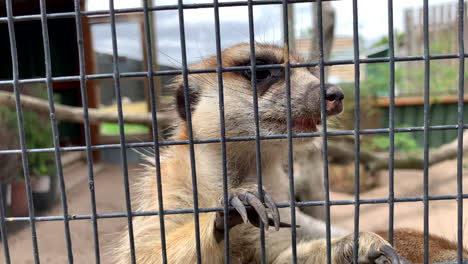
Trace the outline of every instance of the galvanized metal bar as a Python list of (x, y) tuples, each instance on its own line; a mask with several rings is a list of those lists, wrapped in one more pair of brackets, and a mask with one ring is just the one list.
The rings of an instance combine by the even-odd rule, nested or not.
[[(427, 197), (429, 201), (441, 201), (452, 200), (456, 201), (458, 199), (458, 195), (431, 195)], [(98, 214), (95, 216), (99, 219), (122, 218), (127, 216), (127, 214), (123, 212), (116, 212), (114, 213), (108, 213)], [(422, 195), (415, 197), (409, 197), (395, 198), (394, 203), (415, 202), (421, 202), (425, 199)], [(359, 200), (359, 204), (388, 204), (389, 200), (388, 198), (381, 198), (379, 199), (363, 199)], [(193, 214), (194, 212), (193, 208), (187, 208), (183, 209), (165, 210), (164, 215), (183, 214)], [(296, 207), (319, 206), (324, 206), (326, 201), (308, 201), (306, 202), (296, 202)], [(331, 200), (329, 204), (333, 206), (354, 205), (356, 200), (352, 199), (353, 200)], [(63, 221), (63, 216), (37, 216), (35, 220), (38, 221)], [(159, 214), (159, 211), (142, 211), (138, 212), (133, 212), (132, 217), (150, 216), (154, 216)], [(221, 212), (225, 209), (222, 207), (210, 207), (206, 208), (199, 208), (199, 213)], [(29, 217), (6, 217), (4, 222), (29, 222)], [(83, 214), (81, 215), (69, 215), (69, 220), (88, 220), (92, 218), (92, 215), (88, 214)], [(290, 207), (290, 202), (283, 202), (281, 203), (277, 203), (278, 208), (283, 208)], [(468, 194), (463, 194), (462, 199), (468, 199)]]
[(159, 127), (157, 117), (157, 111), (156, 96), (160, 96), (155, 91), (153, 69), (153, 45), (156, 45), (151, 38), (150, 28), (154, 25), (154, 21), (150, 21), (151, 17), (148, 10), (149, 9), (148, 0), (142, 0), (144, 12), (144, 25), (146, 46), (147, 66), (147, 77), (149, 85), (149, 96), (152, 119), (152, 133), (154, 149), (154, 161), (156, 172), (156, 180), (159, 215), (159, 224), (161, 243), (161, 255), (163, 263), (167, 263), (166, 232), (165, 226), (162, 182), (161, 171), (160, 149), (159, 138)]
[(21, 102), (21, 94), (19, 80), (18, 58), (14, 22), (12, 18), (13, 14), (12, 0), (6, 0), (6, 9), (8, 21), (8, 31), (10, 43), (10, 49), (12, 61), (12, 75), (13, 79), (12, 81), (15, 98), (15, 103), (19, 135), (23, 172), (26, 184), (26, 189), (29, 217), (27, 219), (30, 223), (33, 254), (35, 264), (40, 264), (36, 228), (36, 224), (34, 207), (32, 195), (30, 175), (26, 140)]
[(354, 110), (354, 152), (355, 162), (354, 179), (355, 177), (354, 188), (355, 203), (354, 212), (354, 236), (353, 259), (354, 264), (358, 264), (359, 252), (359, 234), (360, 212), (360, 159), (360, 99), (360, 65), (358, 61), (360, 56), (359, 44), (358, 13), (358, 4), (357, 0), (353, 0), (353, 49), (355, 65), (354, 66)]
[[(385, 134), (389, 133), (389, 128), (380, 128), (378, 129), (360, 129), (360, 135), (379, 134)], [(416, 127), (409, 127), (395, 128), (394, 133), (402, 133), (419, 132), (424, 130), (424, 126), (418, 126)], [(124, 146), (127, 148), (139, 148), (154, 147), (154, 142), (139, 142), (137, 143), (128, 143)], [(186, 145), (190, 142), (187, 140), (168, 140), (159, 142), (160, 146)], [(459, 125), (439, 125), (437, 126), (429, 126), (428, 129), (432, 131), (451, 130), (457, 130)], [(293, 133), (292, 138), (301, 138), (318, 137), (322, 136), (323, 132), (312, 132), (308, 133)], [(226, 137), (226, 142), (253, 141), (255, 140), (255, 136), (241, 136), (237, 137)], [(103, 144), (101, 145), (95, 145), (91, 146), (91, 150), (114, 149), (119, 149), (121, 144)], [(354, 130), (339, 130), (335, 131), (327, 131), (327, 136), (333, 136), (354, 135)], [(276, 134), (274, 135), (268, 135), (260, 136), (261, 141), (262, 140), (288, 139), (286, 134)], [(199, 144), (220, 143), (220, 138), (211, 138), (209, 139), (192, 140), (194, 144)], [(86, 150), (86, 146), (75, 146), (71, 147), (61, 147), (60, 152), (75, 151), (82, 151)], [(32, 153), (55, 152), (54, 148), (37, 148), (27, 150), (27, 153)], [(0, 150), (0, 155), (15, 154), (21, 153), (21, 150), (15, 149), (17, 150)], [(468, 124), (466, 124), (462, 127), (467, 130)]]
[(394, 236), (394, 163), (395, 145), (394, 141), (395, 133), (395, 58), (394, 35), (393, 10), (393, 0), (388, 0), (388, 28), (389, 50), (389, 68), (390, 72), (389, 95), (389, 99), (390, 103), (389, 108), (389, 174), (389, 223), (388, 221), (389, 231), (388, 240), (393, 246)]
[(424, 34), (423, 38), (424, 46), (424, 141), (423, 145), (424, 149), (423, 189), (424, 195), (423, 194), (424, 213), (423, 219), (424, 227), (424, 263), (429, 263), (429, 202), (428, 198), (429, 194), (429, 155), (430, 130), (428, 128), (430, 124), (430, 61), (429, 56), (430, 52), (429, 45), (429, 23), (428, 0), (424, 0), (423, 9), (423, 28)]
[(330, 204), (330, 191), (328, 169), (328, 156), (327, 133), (326, 105), (325, 98), (326, 98), (325, 83), (325, 78), (324, 50), (323, 27), (322, 0), (317, 0), (317, 9), (316, 11), (318, 31), (319, 49), (320, 91), (320, 106), (321, 112), (322, 134), (321, 132), (322, 140), (323, 164), (325, 198), (324, 196), (325, 204), (326, 240), (326, 244), (327, 264), (331, 264), (332, 259), (331, 256), (331, 227)]
[[(468, 53), (461, 56), (457, 54), (438, 54), (438, 55), (429, 55), (430, 60), (458, 59), (461, 57), (468, 58)], [(113, 79), (113, 73), (101, 73), (99, 74), (86, 74), (86, 80), (98, 80)], [(390, 57), (381, 57), (377, 58), (364, 58), (358, 60), (359, 64), (364, 64), (388, 62), (390, 61)], [(325, 66), (348, 65), (353, 65), (355, 60), (332, 60), (323, 62)], [(422, 61), (424, 60), (423, 56), (403, 56), (399, 57), (394, 57), (394, 62)], [(75, 76), (68, 76), (52, 77), (52, 82), (58, 82), (79, 81), (81, 77), (77, 75)], [(182, 70), (164, 70), (162, 71), (154, 71), (153, 76), (182, 75)], [(146, 77), (147, 73), (146, 71), (142, 72), (126, 72), (120, 73), (120, 78)], [(187, 74), (216, 73), (217, 69), (215, 68), (207, 68), (205, 69), (188, 69)], [(251, 66), (236, 66), (232, 67), (223, 67), (221, 72), (235, 72), (248, 70)], [(305, 62), (301, 63), (290, 63), (290, 68), (313, 67), (318, 66), (318, 62)], [(19, 84), (32, 83), (45, 83), (47, 78), (29, 78), (27, 79), (19, 79)], [(280, 64), (257, 65), (257, 69), (278, 69), (284, 66)], [(0, 85), (13, 84), (13, 80), (1, 80)]]
[(226, 147), (226, 134), (225, 123), (224, 100), (224, 90), (223, 81), (221, 45), (220, 17), (219, 10), (219, 4), (218, 0), (213, 0), (214, 8), (215, 35), (216, 45), (217, 76), (218, 85), (218, 89), (219, 105), (218, 103), (220, 118), (220, 138), (222, 161), (222, 174), (223, 178), (222, 183), (223, 190), (223, 194), (224, 226), (224, 234), (225, 256), (225, 263), (228, 264), (230, 263), (230, 235), (229, 220), (229, 198), (228, 187), (229, 189), (228, 176), (227, 158)]
[[(253, 97), (253, 106), (255, 129), (255, 136), (254, 138), (255, 142), (256, 160), (257, 178), (258, 190), (263, 203), (263, 191), (262, 168), (261, 143), (260, 125), (259, 121), (258, 104), (258, 92), (256, 72), (257, 68), (256, 62), (255, 43), (255, 37), (254, 35), (255, 31), (253, 15), (253, 0), (248, 0), (248, 15), (249, 35), (250, 57), (250, 65), (249, 69), (251, 73), (251, 81)], [(265, 232), (263, 223), (259, 220), (261, 256), (261, 260), (262, 264), (267, 263), (266, 255), (265, 240)]]
[[(289, 32), (288, 21), (289, 23), (288, 12), (288, 0), (283, 0), (282, 8), (283, 28), (284, 71), (285, 77), (286, 114), (287, 128), (287, 141), (288, 149), (287, 153), (288, 159), (288, 168), (289, 188), (291, 221), (291, 241), (292, 259), (292, 263), (297, 263), (297, 253), (296, 214), (296, 208), (295, 204), (296, 200), (294, 180), (294, 166), (292, 128), (291, 82), (291, 71), (289, 55), (290, 51), (289, 45), (290, 43), (289, 35), (295, 32)], [(290, 25), (293, 30), (295, 25)], [(292, 4), (290, 8), (293, 8)]]
[[(458, 138), (457, 155), (457, 248), (458, 252), (457, 253), (458, 263), (463, 263), (463, 252), (464, 248), (463, 243), (463, 226), (464, 224), (463, 213), (463, 146), (464, 142), (463, 137), (464, 131), (463, 127), (464, 123), (464, 86), (465, 79), (464, 75), (465, 71), (465, 61), (463, 55), (459, 60), (458, 85), (458, 108), (457, 106), (458, 114), (458, 127), (457, 134)], [(459, 54), (464, 54), (464, 11), (464, 0), (458, 0), (458, 15), (457, 13), (458, 20), (458, 48)]]
[(128, 167), (126, 149), (126, 141), (124, 131), (123, 111), (120, 81), (120, 74), (119, 59), (117, 43), (116, 22), (114, 8), (114, 0), (109, 0), (109, 9), (111, 16), (111, 21), (110, 25), (111, 29), (113, 63), (113, 75), (114, 85), (118, 115), (120, 148), (121, 152), (122, 166), (122, 170), (124, 181), (125, 201), (128, 232), (129, 237), (130, 253), (131, 262), (136, 263), (133, 226), (132, 217), (132, 208), (130, 190), (129, 184)]
[[(189, 4), (183, 4), (182, 7), (184, 9), (190, 9), (211, 8), (215, 7), (213, 3), (193, 3)], [(71, 18), (75, 16), (75, 12), (59, 12), (46, 15), (48, 19), (52, 19)], [(36, 15), (27, 15), (13, 16), (13, 22), (39, 20), (41, 15)], [(219, 3), (219, 7), (225, 7), (246, 6), (249, 4), (245, 1), (228, 1)], [(92, 16), (109, 15), (110, 17), (110, 12), (107, 10), (92, 10), (82, 12), (81, 16)], [(179, 5), (161, 5), (159, 6), (149, 7), (149, 11), (153, 12), (154, 11), (177, 10)], [(128, 8), (114, 9), (114, 13), (117, 14), (134, 13), (143, 12), (143, 8)], [(253, 5), (257, 6), (268, 5), (278, 5), (283, 2), (280, 0), (263, 0), (253, 2)], [(315, 2), (318, 0), (290, 0), (289, 3), (306, 3)], [(7, 17), (0, 17), (0, 23), (7, 23)], [(338, 1), (336, 0), (322, 0), (325, 1)]]
[(51, 79), (52, 75), (52, 63), (51, 59), (48, 26), (46, 15), (46, 5), (45, 0), (40, 0), (41, 25), (43, 42), (44, 60), (45, 65), (46, 83), (50, 115), (49, 117), (51, 122), (55, 159), (56, 166), (59, 183), (61, 202), (64, 218), (64, 227), (65, 239), (67, 250), (68, 263), (73, 263), (73, 251), (68, 216), (68, 205), (64, 178), (61, 158), (59, 138), (59, 133), (57, 123), (55, 116), (55, 108), (53, 86)]
[(74, 0), (75, 16), (75, 25), (77, 37), (78, 56), (79, 62), (80, 86), (81, 98), (83, 109), (84, 126), (85, 146), (88, 174), (88, 186), (90, 194), (91, 210), (91, 219), (92, 225), (95, 260), (96, 264), (100, 264), (99, 228), (98, 227), (96, 201), (93, 165), (93, 155), (91, 147), (92, 145), (90, 130), (90, 125), (88, 111), (89, 107), (86, 80), (86, 67), (84, 45), (82, 22), (80, 13), (81, 9), (80, 0)]
[(182, 69), (185, 109), (186, 115), (186, 119), (188, 134), (188, 140), (190, 152), (190, 161), (192, 182), (194, 213), (195, 231), (197, 259), (197, 263), (201, 263), (201, 246), (200, 237), (198, 196), (198, 192), (196, 172), (196, 164), (194, 147), (193, 138), (193, 133), (191, 112), (189, 96), (190, 95), (187, 68), (188, 68), (187, 61), (184, 17), (183, 0), (178, 0), (179, 31), (180, 41), (181, 47)]

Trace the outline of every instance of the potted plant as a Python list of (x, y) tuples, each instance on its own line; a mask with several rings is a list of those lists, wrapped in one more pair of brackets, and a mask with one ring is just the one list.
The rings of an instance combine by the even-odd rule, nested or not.
[[(54, 153), (28, 153), (28, 167), (31, 180), (31, 187), (35, 209), (43, 210), (48, 208), (56, 197), (57, 183), (56, 171), (54, 163)], [(46, 148), (52, 146), (52, 133), (51, 128), (46, 119), (33, 112), (23, 111), (24, 130), (27, 149)], [(16, 177), (11, 177), (7, 180), (2, 180), (2, 183), (8, 183), (10, 186), (10, 215), (15, 216), (28, 216), (27, 205), (27, 198), (25, 184), (24, 173), (21, 162), (15, 162), (15, 167), (20, 168), (19, 172), (15, 173)], [(18, 133), (16, 117), (16, 110), (4, 107), (0, 107), (0, 126), (6, 128), (4, 133), (8, 133), (11, 137), (3, 137), (3, 141), (7, 141), (10, 146), (6, 149), (19, 149), (19, 141), (17, 138)], [(16, 155), (19, 160), (20, 161), (20, 156)]]
[[(55, 199), (56, 198), (57, 182), (54, 153), (47, 152), (45, 153), (28, 153), (28, 159), (29, 171), (31, 178), (31, 187), (35, 209), (40, 210), (48, 209)], [(50, 124), (45, 118), (42, 118), (33, 112), (24, 112), (23, 117), (27, 149), (45, 148), (53, 146), (52, 140), (53, 136)]]
[[(8, 215), (17, 216), (27, 214), (27, 200), (20, 196), (22, 191), (25, 197), (24, 189), (25, 185), (20, 183), (22, 181), (19, 178), (21, 170), (21, 159), (20, 155), (14, 154), (9, 154), (5, 155), (0, 155), (0, 187), (2, 190), (2, 197), (0, 197), (4, 202), (4, 210), (8, 209), (8, 205), (12, 204), (12, 199), (15, 204), (15, 208), (10, 208)], [(17, 135), (13, 130), (6, 126), (4, 122), (0, 122), (0, 149), (15, 149), (17, 142)], [(4, 120), (3, 118), (4, 112), (0, 110), (0, 120)], [(12, 191), (15, 191), (15, 197), (12, 197)]]

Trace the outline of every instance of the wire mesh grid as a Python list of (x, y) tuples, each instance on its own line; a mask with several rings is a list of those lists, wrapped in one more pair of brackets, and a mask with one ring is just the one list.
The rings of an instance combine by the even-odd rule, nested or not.
[[(261, 140), (286, 139), (288, 146), (288, 171), (291, 203), (278, 203), (278, 208), (291, 207), (291, 239), (293, 263), (297, 263), (296, 242), (295, 208), (299, 206), (325, 206), (326, 213), (327, 261), (331, 263), (330, 207), (341, 205), (354, 205), (354, 263), (358, 260), (360, 206), (364, 204), (389, 204), (389, 241), (393, 244), (394, 214), (394, 204), (402, 202), (424, 202), (424, 263), (429, 262), (429, 201), (440, 200), (457, 200), (457, 233), (458, 263), (463, 263), (463, 199), (468, 198), (462, 189), (463, 132), (468, 126), (463, 121), (464, 79), (464, 59), (467, 55), (464, 50), (464, 0), (458, 0), (458, 53), (431, 55), (429, 49), (428, 0), (424, 0), (423, 12), (424, 36), (424, 54), (420, 56), (395, 56), (393, 16), (393, 0), (388, 0), (388, 22), (389, 56), (384, 58), (359, 58), (358, 0), (353, 0), (353, 45), (354, 59), (325, 61), (324, 48), (321, 0), (296, 0), (234, 1), (184, 4), (182, 0), (176, 5), (164, 5), (148, 6), (148, 1), (143, 1), (143, 8), (114, 9), (114, 0), (109, 0), (109, 11), (81, 11), (79, 0), (74, 0), (75, 12), (46, 13), (46, 0), (40, 0), (40, 14), (13, 16), (12, 0), (6, 0), (6, 17), (0, 17), (0, 23), (7, 23), (11, 50), (13, 76), (12, 80), (1, 80), (0, 84), (10, 84), (14, 89), (21, 149), (0, 150), (0, 155), (21, 154), (27, 194), (29, 217), (8, 217), (4, 215), (5, 201), (0, 199), (0, 228), (6, 264), (11, 263), (6, 222), (24, 221), (29, 222), (35, 263), (40, 263), (36, 230), (37, 221), (63, 221), (69, 264), (74, 261), (69, 222), (76, 220), (92, 220), (95, 263), (101, 263), (101, 254), (98, 232), (98, 220), (108, 218), (127, 218), (132, 263), (136, 262), (133, 236), (132, 217), (159, 215), (163, 263), (167, 263), (166, 250), (164, 216), (175, 214), (195, 214), (197, 262), (201, 263), (199, 213), (224, 211), (225, 261), (229, 264), (229, 233), (228, 202), (223, 207), (199, 208), (194, 144), (220, 143), (222, 148), (223, 198), (228, 199), (227, 185), (226, 142), (255, 141), (257, 170), (258, 192), (262, 193)], [(154, 149), (158, 190), (161, 190), (160, 147), (171, 145), (189, 145), (194, 207), (177, 210), (164, 210), (162, 191), (158, 192), (159, 211), (134, 212), (131, 207), (127, 160), (125, 149), (132, 148), (150, 147)], [(288, 44), (288, 4), (317, 2), (316, 16), (319, 33), (319, 59), (315, 62), (256, 65), (253, 7), (260, 5), (282, 5), (283, 37), (284, 43)], [(319, 66), (320, 74), (322, 131), (310, 133), (292, 133), (290, 72), (293, 68)], [(251, 71), (256, 132), (254, 136), (226, 138), (224, 114), (223, 72)], [(370, 129), (360, 129), (360, 65), (387, 61), (390, 66), (390, 96), (388, 128)], [(394, 194), (394, 173), (395, 133), (415, 132), (421, 130), (424, 134), (424, 195), (420, 196), (396, 198)], [(390, 139), (389, 156), (389, 197), (380, 199), (360, 199), (359, 168), (360, 134), (388, 134)], [(424, 61), (424, 126), (395, 128), (395, 62)], [(325, 67), (333, 65), (354, 65), (355, 107), (354, 130), (342, 131), (327, 131), (325, 96)], [(293, 149), (292, 138), (304, 138), (321, 137), (322, 141), (325, 196), (323, 201), (295, 201), (294, 192)], [(157, 119), (154, 78), (166, 75), (183, 75), (185, 106), (188, 130), (188, 140), (175, 140), (159, 141)], [(221, 130), (219, 138), (198, 140), (193, 137), (188, 86), (189, 74), (217, 73)], [(119, 144), (91, 145), (86, 80), (109, 79), (114, 81), (119, 123)], [(459, 59), (458, 90), (458, 121), (456, 125), (430, 126), (430, 61), (443, 59)], [(287, 134), (261, 135), (259, 127), (256, 69), (285, 69), (285, 95), (287, 99)], [(120, 149), (124, 175), (126, 212), (97, 213), (93, 168), (93, 150)], [(430, 130), (457, 130), (458, 145), (457, 162), (457, 193), (452, 195), (428, 195), (429, 142)], [(146, 77), (149, 83), (153, 142), (127, 143), (124, 134), (124, 128), (120, 79), (133, 77)], [(184, 20), (184, 9), (212, 8), (214, 13), (217, 67), (208, 69), (189, 69), (187, 63)], [(80, 81), (86, 146), (60, 147), (52, 90), (53, 82)], [(20, 86), (27, 83), (46, 83), (54, 143), (53, 148), (27, 149), (22, 112)], [(52, 151), (55, 155), (63, 214), (55, 216), (36, 216), (32, 199), (30, 174), (28, 164), (28, 153), (39, 153)], [(182, 57), (182, 66), (180, 70), (154, 71), (152, 47), (150, 32), (150, 13), (163, 10), (177, 10), (179, 18), (180, 46)], [(226, 67), (222, 66), (219, 7), (247, 6), (251, 65), (247, 66)], [(355, 169), (355, 196), (353, 200), (330, 200), (327, 137), (354, 135)], [(119, 67), (115, 20), (116, 14), (139, 12), (144, 14), (144, 38), (146, 42), (147, 71), (121, 73)], [(105, 74), (86, 74), (83, 37), (82, 18), (93, 15), (108, 15), (111, 21), (113, 72)], [(52, 77), (50, 49), (47, 23), (50, 19), (75, 18), (79, 63), (79, 76)], [(19, 79), (17, 46), (15, 35), (15, 22), (41, 20), (46, 74), (44, 78)], [(86, 151), (92, 214), (69, 215), (61, 157), (61, 152)], [(261, 225), (262, 263), (266, 263), (264, 230)], [(286, 44), (285, 53), (290, 54)], [(3, 191), (0, 187), (1, 198)]]

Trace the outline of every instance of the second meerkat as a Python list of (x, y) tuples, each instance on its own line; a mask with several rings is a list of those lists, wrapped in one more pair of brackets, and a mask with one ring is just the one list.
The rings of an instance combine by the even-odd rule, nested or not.
[[(254, 225), (259, 219), (267, 226), (275, 226), (266, 231), (266, 253), (267, 263), (291, 263), (292, 257), (290, 228), (280, 228), (290, 222), (290, 208), (276, 208), (275, 202), (289, 202), (288, 179), (281, 170), (281, 153), (285, 148), (286, 140), (261, 140), (261, 148), (264, 197), (258, 195), (255, 141), (227, 142), (227, 158), (229, 189), (229, 202), (236, 210), (230, 212), (230, 254), (232, 263), (261, 263), (260, 233)], [(223, 72), (225, 120), (226, 137), (250, 136), (255, 135), (251, 74), (249, 70), (241, 72)], [(194, 140), (218, 138), (220, 134), (218, 85), (216, 73), (188, 75), (189, 95)], [(162, 189), (164, 209), (168, 210), (193, 208), (193, 200), (189, 145), (179, 145), (166, 148), (161, 164)], [(256, 74), (258, 93), (258, 112), (261, 135), (285, 134), (287, 130), (286, 117), (285, 74), (283, 68), (271, 69), (257, 69)], [(293, 133), (316, 131), (320, 123), (320, 82), (314, 70), (309, 68), (291, 68), (291, 85), (292, 123)], [(219, 207), (223, 198), (221, 144), (194, 144), (198, 193), (198, 204), (200, 208)], [(196, 263), (195, 226), (193, 214), (165, 214), (166, 250), (168, 263)], [(297, 236), (297, 263), (326, 263), (325, 224), (296, 210)], [(162, 263), (162, 250), (158, 216), (137, 216), (133, 220), (136, 263)], [(224, 262), (223, 221), (222, 213), (199, 213), (201, 257), (203, 263), (220, 263)], [(360, 233), (359, 258), (362, 263), (400, 263), (400, 259), (386, 241), (375, 233)], [(138, 191), (134, 200), (137, 211), (158, 211), (157, 188), (154, 167), (149, 167), (136, 186)], [(348, 263), (352, 258), (353, 234), (345, 234), (342, 230), (332, 228), (332, 263)], [(223, 67), (245, 66), (250, 64), (250, 49), (248, 44), (240, 44), (222, 51)], [(255, 44), (256, 65), (283, 64), (285, 60), (282, 48), (270, 45)], [(175, 81), (177, 109), (181, 118), (175, 140), (188, 140), (187, 132), (183, 80), (179, 76)], [(341, 113), (343, 95), (340, 89), (326, 84), (326, 108), (328, 116)], [(124, 236), (116, 249), (116, 263), (130, 263), (129, 238)], [(189, 68), (193, 69), (216, 68), (216, 57), (212, 56)], [(291, 63), (300, 63), (304, 59), (292, 52), (288, 58)], [(298, 138), (295, 143), (302, 142)]]

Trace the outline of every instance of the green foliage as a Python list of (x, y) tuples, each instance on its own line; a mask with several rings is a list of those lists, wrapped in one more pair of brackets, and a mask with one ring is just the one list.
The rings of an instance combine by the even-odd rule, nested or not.
[[(401, 151), (406, 152), (410, 152), (419, 149), (417, 142), (411, 134), (407, 133), (394, 133), (394, 145), (395, 149)], [(390, 144), (390, 139), (388, 135), (383, 136), (376, 136), (372, 138), (369, 143), (365, 144), (365, 147), (373, 150), (380, 151), (388, 151)]]
[[(386, 45), (389, 44), (389, 39), (387, 35), (383, 36), (381, 38), (371, 45), (371, 48), (378, 47), (382, 45)], [(396, 43), (395, 43), (396, 45), (394, 46), (401, 46), (405, 38), (405, 33), (395, 32), (394, 39)]]
[[(458, 76), (459, 70), (458, 61), (446, 59), (447, 60), (435, 60), (431, 62), (429, 72), (430, 82), (431, 95), (449, 95), (458, 93)], [(425, 71), (424, 62), (397, 62), (395, 66), (395, 87), (399, 95), (419, 95), (423, 94)], [(362, 82), (361, 89), (365, 91), (371, 91), (370, 93), (380, 96), (389, 96), (390, 72), (389, 63), (372, 63), (366, 65), (366, 79)], [(438, 32), (440, 36), (436, 39), (431, 40), (430, 49), (430, 54), (446, 54), (457, 52), (453, 49), (454, 33), (443, 34)], [(373, 47), (388, 44), (388, 37), (383, 37), (370, 46)], [(404, 39), (404, 34), (396, 34), (397, 43), (401, 43)], [(468, 72), (464, 72), (465, 78), (468, 78)]]
[[(120, 128), (118, 123), (102, 123), (100, 126), (100, 133), (104, 135), (119, 135)], [(136, 124), (124, 124), (124, 132), (125, 134), (138, 133), (149, 133), (150, 130), (149, 130), (148, 126)]]
[[(42, 118), (35, 112), (23, 111), (23, 118), (24, 130), (27, 149), (40, 148), (48, 148), (53, 146), (52, 137), (52, 131), (49, 123), (46, 119)], [(52, 153), (29, 153), (28, 158), (29, 168), (31, 175), (45, 175), (50, 174), (50, 170), (53, 169), (54, 157)], [(0, 107), (0, 125), (5, 125), (16, 135), (18, 135), (17, 118), (15, 109), (11, 109), (6, 107)], [(23, 177), (22, 173), (19, 177)]]
[[(366, 67), (368, 67), (366, 75), (366, 79), (361, 83), (361, 90), (365, 93), (363, 94), (378, 96), (388, 96), (390, 87), (390, 69), (388, 63), (374, 63)], [(395, 86), (398, 87), (402, 86), (408, 78), (409, 73), (405, 68), (399, 67), (395, 67)]]

